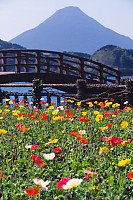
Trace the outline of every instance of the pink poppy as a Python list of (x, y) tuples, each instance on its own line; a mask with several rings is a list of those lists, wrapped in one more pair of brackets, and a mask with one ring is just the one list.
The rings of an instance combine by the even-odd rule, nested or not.
[(84, 170), (83, 173), (87, 173), (86, 178), (88, 181), (89, 179), (89, 175), (93, 175), (98, 173), (96, 172), (94, 172), (90, 170)]
[(112, 138), (103, 137), (102, 140), (105, 141), (111, 140)]

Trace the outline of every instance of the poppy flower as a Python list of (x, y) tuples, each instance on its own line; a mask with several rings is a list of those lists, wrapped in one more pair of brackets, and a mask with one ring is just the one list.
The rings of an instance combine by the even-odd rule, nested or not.
[(112, 98), (109, 100), (113, 102), (115, 100)]
[(2, 134), (6, 134), (8, 132), (6, 130), (2, 129), (0, 129), (0, 133)]
[(62, 178), (59, 182), (58, 181), (56, 185), (59, 189), (63, 189), (63, 185), (64, 185), (70, 180), (72, 179), (70, 178)]
[(67, 118), (70, 118), (74, 117), (73, 113), (67, 113)]
[(54, 153), (58, 153), (58, 152), (62, 151), (62, 147), (58, 147), (54, 149)]
[(99, 154), (100, 156), (102, 152), (107, 153), (109, 152), (109, 149), (106, 147), (102, 147), (104, 148), (100, 147)]
[(72, 132), (68, 134), (71, 136), (75, 136), (79, 134), (76, 132)]
[(108, 124), (108, 128), (111, 128), (113, 125), (114, 124)]
[(122, 128), (126, 128), (128, 126), (128, 122), (124, 121), (121, 123)]
[(56, 105), (56, 103), (55, 102), (51, 102), (51, 105)]
[(120, 144), (123, 146), (127, 143), (128, 145), (130, 143), (131, 139), (129, 139), (124, 141)]
[(83, 173), (87, 173), (86, 178), (88, 181), (89, 179), (89, 175), (93, 175), (98, 173), (96, 172), (94, 172), (90, 170), (84, 170)]
[(48, 188), (46, 186), (50, 184), (51, 181), (47, 181), (49, 180), (45, 181), (41, 180), (43, 179), (39, 179), (35, 178), (34, 180), (33, 178), (33, 182), (37, 185), (43, 186), (42, 187), (43, 192), (44, 191), (48, 190)]
[(79, 134), (82, 135), (86, 134), (86, 131), (85, 130), (81, 130), (80, 129)]
[(122, 160), (118, 162), (118, 166), (125, 166), (129, 161), (129, 159), (124, 159), (126, 160)]
[(80, 122), (87, 122), (90, 121), (86, 118), (88, 117), (85, 117), (83, 114), (81, 117), (79, 117)]
[(127, 176), (131, 179), (133, 179), (133, 171), (129, 173), (127, 173)]
[(31, 117), (35, 117), (37, 115), (34, 113), (30, 113), (29, 116)]
[(117, 137), (113, 137), (112, 139), (111, 137), (110, 144), (112, 144), (112, 146), (116, 146), (120, 144), (121, 144), (121, 139)]
[(80, 142), (81, 141), (85, 138), (83, 138), (79, 136), (75, 138), (77, 138)]
[(110, 115), (110, 111), (105, 111), (104, 114), (105, 117), (108, 117)]
[(58, 139), (53, 139), (55, 140), (49, 139), (49, 143), (57, 143), (58, 141)]
[(44, 167), (45, 163), (43, 162), (42, 162), (41, 158), (37, 155), (32, 155), (32, 158), (33, 162), (36, 162), (38, 166)]
[(35, 150), (39, 148), (39, 146), (34, 144), (31, 146), (31, 150)]
[(3, 178), (3, 174), (4, 175), (2, 171), (0, 169), (0, 178)]
[(51, 153), (47, 154), (43, 154), (43, 156), (46, 160), (50, 160), (54, 159), (55, 155), (55, 153)]
[(25, 191), (29, 196), (31, 199), (33, 194), (34, 195), (40, 193), (39, 189), (38, 188), (38, 187), (30, 189), (25, 189)]
[(118, 113), (118, 111), (114, 111), (113, 114), (113, 115), (117, 115)]
[(63, 185), (63, 189), (71, 189), (78, 186), (83, 180), (83, 179), (74, 178), (69, 180), (66, 182), (67, 183)]
[(87, 140), (83, 138), (82, 140), (82, 144), (83, 142), (84, 144), (87, 143)]
[(38, 102), (41, 104), (46, 104), (46, 102), (42, 101)]
[(45, 120), (49, 117), (47, 116), (38, 116), (42, 119), (40, 120)]
[(105, 141), (111, 140), (112, 138), (103, 137), (102, 140)]
[(26, 128), (21, 128), (20, 130), (23, 132), (26, 132), (30, 129)]

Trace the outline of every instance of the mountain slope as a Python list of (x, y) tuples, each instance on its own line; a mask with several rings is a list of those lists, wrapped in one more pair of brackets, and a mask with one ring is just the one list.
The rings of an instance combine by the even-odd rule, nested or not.
[(24, 32), (11, 40), (11, 42), (19, 44), (28, 48), (46, 49), (50, 50), (63, 51), (71, 51), (87, 53), (91, 54), (95, 51), (103, 46), (108, 45), (114, 45), (119, 46), (122, 48), (133, 48), (133, 41), (128, 37), (119, 34), (107, 28), (106, 28), (95, 20), (84, 13), (77, 7), (70, 6), (59, 10), (54, 14), (38, 26), (33, 29)]

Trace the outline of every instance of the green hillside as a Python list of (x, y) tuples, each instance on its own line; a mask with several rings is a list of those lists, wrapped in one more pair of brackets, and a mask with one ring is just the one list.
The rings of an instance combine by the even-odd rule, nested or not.
[(1, 40), (0, 41), (0, 49), (21, 49), (25, 47), (19, 46), (21, 45), (14, 44)]
[(122, 72), (122, 76), (128, 76), (133, 75), (133, 49), (123, 49), (119, 47), (111, 45), (107, 45), (94, 52), (94, 53), (91, 57), (91, 59), (97, 61), (114, 68), (118, 69)]

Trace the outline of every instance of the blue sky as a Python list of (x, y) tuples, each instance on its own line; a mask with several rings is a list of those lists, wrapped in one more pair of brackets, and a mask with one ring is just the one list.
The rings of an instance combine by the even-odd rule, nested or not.
[(70, 6), (76, 6), (78, 7), (89, 16), (93, 18), (99, 22), (106, 27), (111, 29), (121, 34), (129, 37), (133, 40), (133, 27), (132, 23), (133, 17), (133, 0), (0, 0), (0, 39), (8, 41), (23, 32), (30, 29), (35, 27), (41, 23), (53, 14), (58, 10), (65, 7)]

